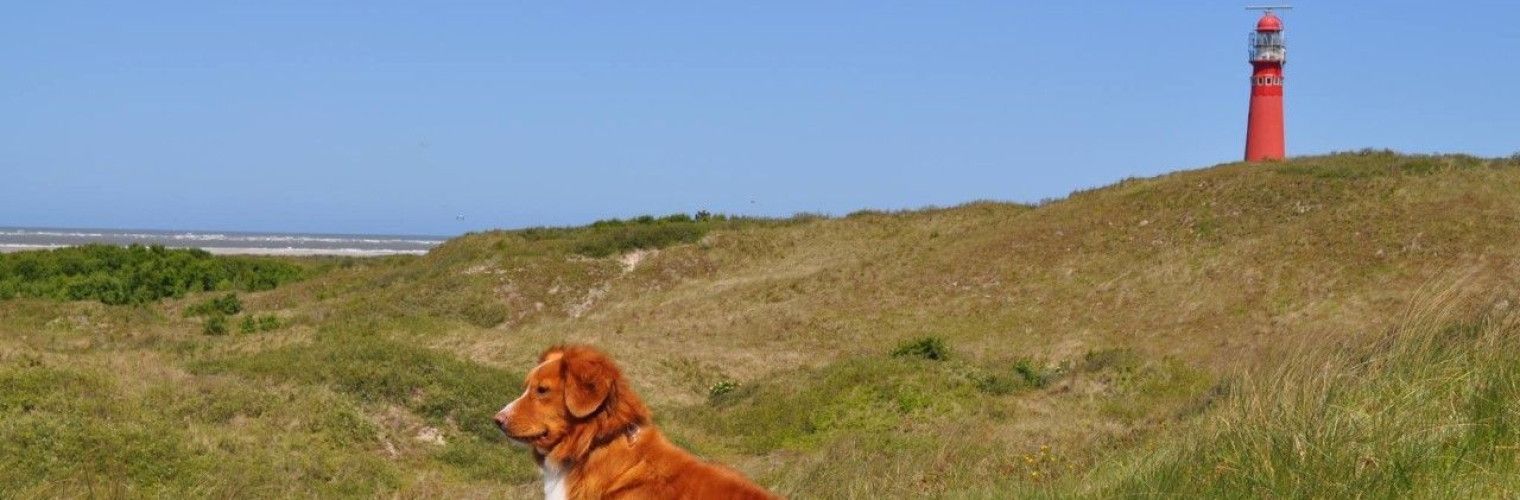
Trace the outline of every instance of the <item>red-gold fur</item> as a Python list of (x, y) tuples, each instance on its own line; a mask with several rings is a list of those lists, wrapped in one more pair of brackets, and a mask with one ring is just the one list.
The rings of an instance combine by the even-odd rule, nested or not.
[(540, 365), (528, 374), (524, 394), (493, 417), (506, 436), (533, 448), (535, 458), (546, 472), (563, 470), (566, 496), (571, 499), (617, 498), (634, 499), (722, 498), (731, 499), (767, 499), (776, 497), (732, 470), (705, 462), (669, 443), (651, 423), (650, 413), (610, 358), (591, 347), (573, 345), (550, 348), (540, 358)]

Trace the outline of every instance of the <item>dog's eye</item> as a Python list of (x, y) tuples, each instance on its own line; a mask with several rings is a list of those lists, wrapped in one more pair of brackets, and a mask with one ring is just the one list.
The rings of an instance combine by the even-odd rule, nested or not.
[(546, 386), (540, 386), (536, 388), (536, 393), (539, 395), (544, 395), (548, 393), (550, 389)]

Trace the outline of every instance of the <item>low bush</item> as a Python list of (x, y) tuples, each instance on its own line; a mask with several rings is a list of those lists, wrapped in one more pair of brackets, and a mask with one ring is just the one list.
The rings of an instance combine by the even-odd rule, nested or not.
[(587, 256), (598, 257), (613, 255), (639, 249), (657, 249), (676, 244), (697, 242), (709, 229), (707, 224), (695, 222), (688, 217), (680, 220), (667, 218), (612, 225), (593, 225), (590, 233), (581, 238), (572, 248), (573, 252)]
[(1054, 375), (1051, 371), (1043, 367), (1028, 359), (1021, 359), (1014, 364), (1013, 368), (1015, 374), (1028, 385), (1037, 388), (1043, 388), (1048, 385)]
[(207, 335), (217, 336), (226, 334), (228, 330), (227, 325), (227, 317), (220, 314), (212, 314), (205, 319), (203, 323), (203, 333)]
[(709, 397), (715, 399), (731, 393), (740, 387), (738, 383), (731, 380), (723, 380), (713, 384), (709, 389)]
[(898, 345), (890, 354), (894, 357), (913, 357), (937, 361), (949, 359), (950, 355), (949, 349), (942, 338), (936, 337), (925, 337), (908, 341)]
[(204, 316), (217, 315), (230, 316), (238, 314), (242, 311), (242, 304), (239, 298), (233, 292), (223, 295), (211, 298), (187, 307), (184, 312), (185, 316), (189, 317), (194, 316)]
[(94, 244), (84, 246), (0, 254), (0, 299), (19, 297), (43, 298), (57, 300), (94, 300), (109, 304), (141, 304), (201, 291), (224, 290), (254, 291), (271, 289), (281, 284), (301, 279), (309, 275), (306, 269), (290, 262), (271, 258), (216, 256), (200, 249), (170, 249), (160, 246), (121, 246)]
[(658, 249), (680, 244), (695, 243), (713, 230), (789, 225), (809, 222), (823, 217), (812, 215), (801, 215), (786, 219), (773, 219), (731, 216), (700, 211), (693, 215), (681, 213), (658, 217), (649, 214), (627, 219), (604, 219), (579, 227), (538, 227), (488, 233), (478, 238), (463, 238), (443, 245), (430, 254), (429, 258), (436, 259), (477, 255), (480, 250), (487, 249), (497, 253), (521, 255), (542, 255), (566, 252), (591, 257), (604, 257), (641, 249)]
[(1046, 388), (1060, 374), (1060, 370), (1047, 368), (1028, 358), (1022, 358), (1003, 369), (994, 370), (989, 374), (982, 374), (974, 375), (973, 379), (978, 389), (986, 393), (996, 395), (1007, 395), (1026, 390)]
[(280, 324), (278, 317), (271, 315), (259, 315), (261, 316), (245, 315), (239, 325), (240, 332), (246, 334), (271, 331), (279, 328)]
[(1125, 348), (1108, 348), (1088, 351), (1083, 357), (1081, 369), (1087, 372), (1097, 372), (1110, 369), (1125, 371), (1132, 370), (1140, 365), (1143, 360), (1133, 349)]

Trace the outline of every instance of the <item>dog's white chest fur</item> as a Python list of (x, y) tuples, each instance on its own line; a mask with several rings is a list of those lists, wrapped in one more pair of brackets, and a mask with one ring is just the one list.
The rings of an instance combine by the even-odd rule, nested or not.
[(548, 460), (544, 460), (541, 470), (543, 476), (545, 500), (567, 500), (567, 476), (566, 471), (552, 461)]

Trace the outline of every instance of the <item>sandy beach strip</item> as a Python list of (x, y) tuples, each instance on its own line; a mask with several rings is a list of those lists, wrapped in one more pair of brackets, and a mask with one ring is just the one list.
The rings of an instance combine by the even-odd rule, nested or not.
[[(297, 248), (289, 247), (279, 248), (257, 247), (204, 247), (170, 246), (166, 248), (200, 248), (215, 255), (255, 255), (278, 256), (336, 256), (369, 257), (397, 255), (424, 255), (426, 250), (359, 249), (353, 248)], [(66, 247), (71, 245), (25, 244), (0, 243), (0, 253), (6, 253), (36, 250), (46, 250)]]

